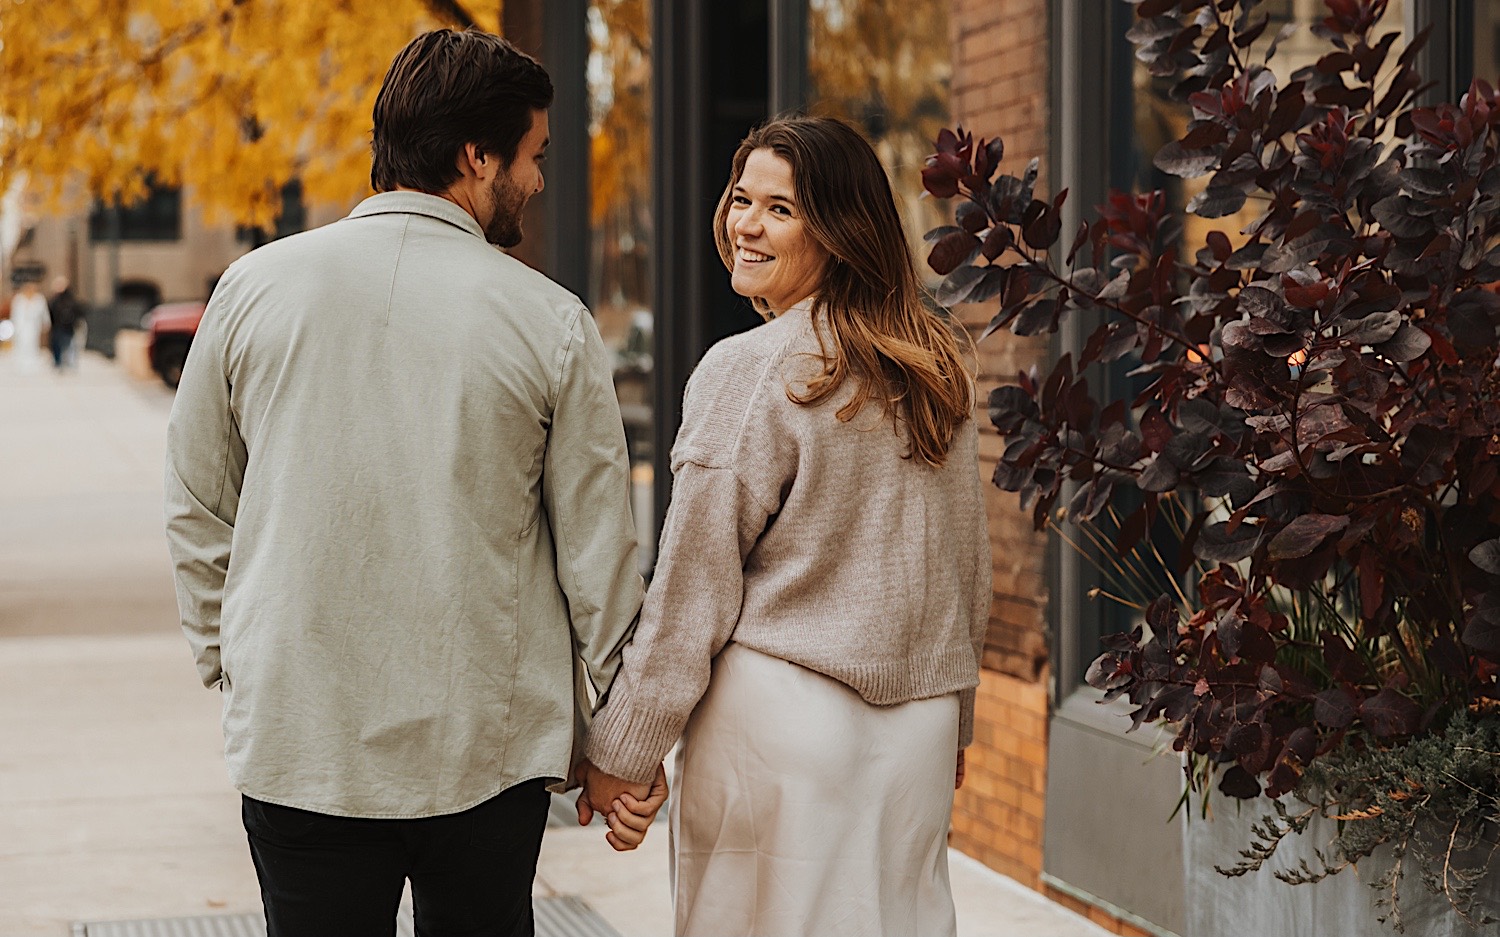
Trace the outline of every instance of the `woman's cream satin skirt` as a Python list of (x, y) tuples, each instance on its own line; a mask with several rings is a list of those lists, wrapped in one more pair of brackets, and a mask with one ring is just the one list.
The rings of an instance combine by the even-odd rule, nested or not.
[(949, 880), (946, 840), (952, 806), (959, 709), (957, 694), (884, 707), (870, 705), (846, 685), (805, 668), (732, 643), (715, 659), (710, 686), (689, 722), (679, 749), (670, 813), (676, 933), (681, 937), (947, 937), (955, 934), (955, 916)]

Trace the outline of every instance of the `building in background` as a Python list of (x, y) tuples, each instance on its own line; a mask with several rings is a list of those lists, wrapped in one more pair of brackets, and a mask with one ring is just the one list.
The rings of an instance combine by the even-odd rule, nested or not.
[(97, 310), (119, 305), (120, 325), (135, 326), (148, 308), (163, 301), (205, 300), (222, 272), (239, 256), (266, 241), (340, 218), (351, 206), (304, 206), (295, 183), (283, 191), (283, 207), (275, 228), (264, 232), (208, 221), (195, 206), (191, 191), (151, 184), (144, 199), (122, 207), (97, 202), (71, 213), (50, 216), (21, 196), (7, 209), (18, 236), (6, 254), (8, 279), (67, 276), (81, 300)]
[[(1188, 183), (1156, 174), (1150, 160), (1158, 146), (1180, 134), (1181, 113), (1134, 58), (1126, 36), (1134, 8), (1120, 0), (506, 0), (506, 35), (547, 63), (558, 86), (547, 188), (533, 203), (520, 255), (585, 298), (615, 354), (615, 377), (629, 436), (639, 532), (648, 562), (671, 488), (665, 459), (677, 428), (686, 376), (710, 344), (759, 320), (730, 289), (709, 226), (736, 144), (752, 126), (774, 114), (800, 109), (846, 117), (865, 130), (888, 165), (915, 246), (942, 207), (921, 198), (920, 171), (938, 128), (960, 124), (982, 137), (1003, 136), (1010, 172), (1038, 157), (1045, 191), (1069, 187), (1067, 232), (1112, 190), (1164, 189), (1179, 205), (1193, 194)], [(1134, 623), (1086, 595), (1093, 585), (1089, 563), (1066, 546), (1033, 531), (1011, 495), (987, 486), (994, 565), (994, 595), (967, 786), (956, 797), (952, 844), (992, 867), (1073, 907), (1119, 934), (1183, 934), (1186, 886), (1180, 820), (1170, 820), (1182, 792), (1181, 763), (1153, 729), (1125, 736), (1122, 721), (1081, 678), (1102, 634)], [(177, 200), (175, 230), (168, 196), (137, 216), (82, 216), (40, 223), (15, 258), (74, 275), (94, 302), (105, 302), (115, 283), (153, 282), (163, 299), (202, 297), (211, 279), (252, 243), (230, 229), (196, 227), (189, 192)], [(1433, 36), (1420, 61), (1437, 97), (1453, 100), (1473, 76), (1500, 77), (1500, 5), (1464, 0), (1393, 0), (1387, 22), (1411, 35), (1430, 24)], [(982, 390), (1075, 348), (1087, 330), (1077, 324), (1052, 339), (995, 334), (980, 348)], [(1322, 0), (1269, 0), (1261, 7), (1280, 22), (1308, 25), (1321, 15)], [(987, 484), (1001, 445), (981, 409), (981, 473)], [(1305, 30), (1277, 55), (1286, 64), (1316, 52)], [(307, 214), (306, 224), (338, 218), (348, 205)], [(976, 332), (989, 313), (976, 308), (965, 316)], [(137, 222), (160, 237), (126, 237)]]

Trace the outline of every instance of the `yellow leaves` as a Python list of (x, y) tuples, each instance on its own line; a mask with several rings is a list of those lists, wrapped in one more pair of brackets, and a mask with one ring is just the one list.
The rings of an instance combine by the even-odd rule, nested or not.
[[(71, 183), (82, 182), (91, 196), (138, 195), (147, 175), (192, 187), (197, 204), (211, 217), (261, 225), (274, 220), (282, 185), (300, 177), (307, 201), (346, 204), (367, 193), (370, 109), (390, 59), (415, 34), (440, 25), (424, 0), (69, 0), (0, 0), (0, 192), (20, 173), (55, 204)], [(493, 16), (475, 15), (490, 28), (498, 22), (499, 4), (492, 1)]]
[(947, 0), (914, 0), (901, 4), (877, 3), (866, 0), (809, 0), (809, 71), (816, 110), (857, 118), (867, 107), (879, 109), (886, 125), (919, 135), (928, 150), (944, 118), (941, 112), (951, 74), (951, 46), (948, 34)]
[[(590, 179), (592, 224), (601, 225), (612, 212), (627, 212), (632, 204), (649, 199), (650, 172), (650, 85), (651, 77), (649, 8), (646, 0), (596, 0), (590, 13), (591, 54), (590, 83), (592, 126)], [(620, 218), (620, 225), (630, 228), (632, 223)]]

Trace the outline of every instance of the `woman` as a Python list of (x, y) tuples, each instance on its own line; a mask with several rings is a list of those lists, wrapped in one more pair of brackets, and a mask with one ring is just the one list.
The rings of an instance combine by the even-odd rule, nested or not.
[(29, 280), (22, 284), (19, 291), (11, 300), (10, 317), (15, 330), (12, 340), (18, 370), (27, 373), (39, 370), (41, 363), (41, 335), (44, 323), (48, 321), (48, 306), (35, 281)]
[[(674, 894), (679, 935), (952, 935), (954, 914), (945, 860), (948, 819), (970, 737), (979, 652), (990, 600), (990, 557), (977, 467), (972, 382), (951, 329), (925, 308), (886, 174), (869, 145), (850, 126), (832, 119), (796, 118), (767, 123), (742, 142), (716, 215), (715, 236), (736, 292), (751, 298), (768, 323), (711, 348), (690, 380), (673, 455), (674, 488), (656, 572), (637, 632), (591, 732), (586, 756), (600, 772), (643, 786), (681, 735), (672, 809)], [(636, 829), (619, 821), (642, 809), (623, 798), (610, 820), (618, 849)]]

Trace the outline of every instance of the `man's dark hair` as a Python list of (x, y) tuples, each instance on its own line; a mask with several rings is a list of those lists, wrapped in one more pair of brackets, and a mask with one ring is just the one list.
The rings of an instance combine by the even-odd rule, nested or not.
[(531, 129), (534, 111), (549, 108), (553, 99), (553, 85), (544, 67), (502, 38), (473, 29), (462, 32), (443, 28), (416, 37), (395, 57), (374, 104), (371, 185), (378, 193), (404, 187), (430, 193), (440, 193), (460, 177), (455, 159), (466, 144), (475, 142), (486, 156), (498, 157), (506, 168), (514, 161), (521, 140)]

